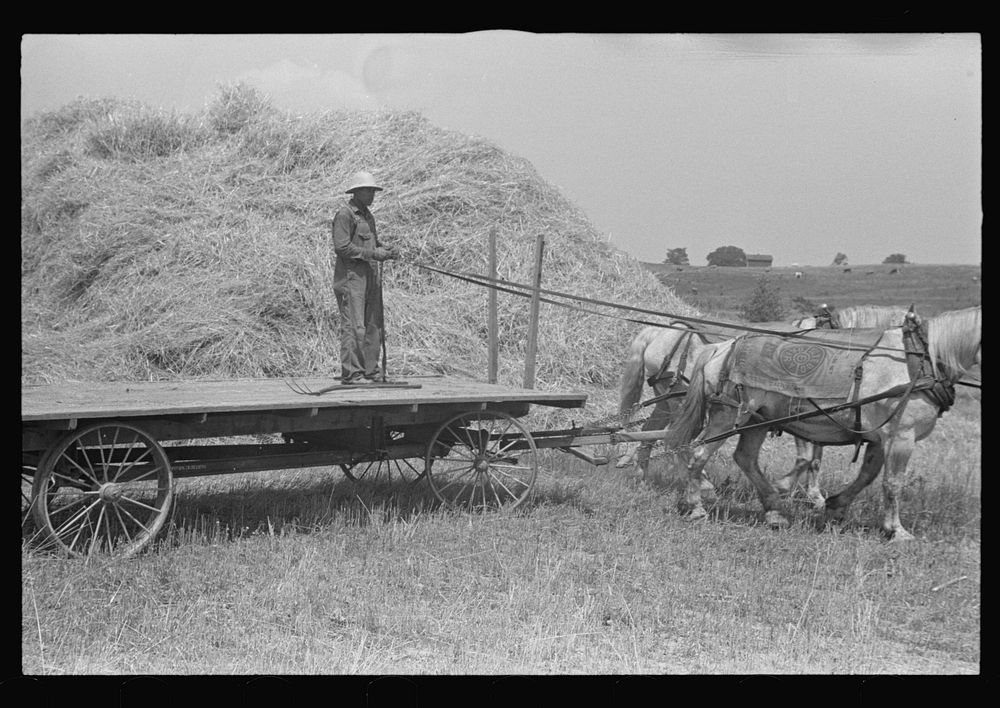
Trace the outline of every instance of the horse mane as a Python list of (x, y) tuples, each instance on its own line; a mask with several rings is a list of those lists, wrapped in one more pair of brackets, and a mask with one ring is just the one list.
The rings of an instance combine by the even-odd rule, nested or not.
[(943, 368), (945, 374), (954, 379), (958, 378), (973, 365), (976, 352), (981, 345), (982, 336), (981, 305), (969, 308), (944, 312), (926, 321), (928, 351), (935, 376), (939, 375), (939, 370)]
[(838, 308), (835, 312), (836, 320), (840, 328), (889, 328), (901, 326), (909, 308), (894, 306), (868, 305), (859, 305), (842, 308)]

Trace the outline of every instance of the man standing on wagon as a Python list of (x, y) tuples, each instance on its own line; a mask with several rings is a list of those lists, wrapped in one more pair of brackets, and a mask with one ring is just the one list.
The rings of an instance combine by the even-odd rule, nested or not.
[(383, 375), (378, 361), (383, 338), (383, 310), (380, 268), (375, 267), (375, 263), (397, 257), (394, 249), (379, 242), (374, 218), (369, 208), (374, 201), (375, 192), (383, 189), (376, 184), (372, 175), (366, 172), (357, 172), (344, 191), (352, 196), (338, 209), (333, 221), (332, 232), (335, 255), (334, 291), (339, 309), (341, 380), (344, 384), (370, 383)]

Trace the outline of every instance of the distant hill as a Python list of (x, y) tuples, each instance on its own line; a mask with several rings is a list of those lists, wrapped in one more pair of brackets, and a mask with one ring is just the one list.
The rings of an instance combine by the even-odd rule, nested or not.
[(921, 265), (917, 264), (819, 267), (807, 266), (759, 268), (699, 266), (676, 266), (664, 264), (643, 263), (644, 267), (678, 296), (708, 315), (730, 320), (739, 320), (739, 309), (764, 277), (779, 288), (788, 318), (814, 312), (816, 306), (824, 304), (836, 307), (868, 304), (879, 305), (913, 305), (920, 314), (931, 316), (943, 311), (981, 304), (981, 267), (969, 265)]
[[(484, 140), (438, 128), (416, 112), (333, 112), (302, 116), (279, 113), (255, 90), (240, 85), (225, 87), (201, 113), (177, 114), (118, 99), (83, 99), (21, 122), (21, 303), (22, 383), (67, 380), (131, 380), (339, 374), (335, 303), (332, 290), (330, 220), (344, 199), (343, 182), (358, 169), (370, 170), (385, 186), (373, 208), (382, 238), (399, 246), (404, 259), (385, 265), (389, 372), (486, 376), (486, 289), (417, 268), (418, 263), (458, 272), (486, 273), (488, 233), (497, 229), (499, 273), (510, 282), (530, 283), (535, 234), (545, 234), (544, 288), (655, 310), (689, 315), (697, 311), (659, 285), (652, 273), (599, 235), (580, 210), (540, 177), (531, 164)], [(538, 388), (616, 388), (621, 357), (637, 326), (631, 323), (543, 304), (537, 370)], [(521, 385), (529, 301), (500, 293), (500, 382)]]

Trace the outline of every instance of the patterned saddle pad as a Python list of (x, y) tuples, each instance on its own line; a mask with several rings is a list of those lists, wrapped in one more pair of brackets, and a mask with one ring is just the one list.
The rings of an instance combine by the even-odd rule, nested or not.
[(737, 340), (731, 353), (729, 378), (734, 382), (799, 398), (848, 398), (853, 384), (855, 369), (868, 352), (878, 343), (884, 332), (880, 329), (840, 329), (836, 330), (813, 330), (801, 336), (781, 335), (747, 334)]

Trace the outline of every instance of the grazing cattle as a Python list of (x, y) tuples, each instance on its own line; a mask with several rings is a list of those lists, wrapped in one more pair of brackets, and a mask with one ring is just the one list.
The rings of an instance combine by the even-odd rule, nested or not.
[(899, 273), (899, 269), (897, 268), (892, 268), (889, 272), (889, 274), (895, 274)]
[(852, 272), (852, 269), (849, 267), (845, 268), (843, 270), (844, 273), (848, 273)]
[[(788, 526), (778, 490), (763, 474), (757, 458), (769, 429), (777, 428), (820, 445), (850, 445), (868, 443), (863, 463), (856, 478), (843, 490), (825, 500), (828, 519), (840, 521), (854, 498), (883, 471), (883, 530), (893, 541), (913, 538), (900, 522), (901, 487), (915, 443), (930, 435), (939, 417), (954, 402), (954, 385), (972, 366), (981, 366), (982, 331), (980, 306), (941, 314), (927, 321), (922, 333), (915, 318), (898, 329), (831, 331), (820, 344), (786, 343), (768, 334), (756, 344), (753, 337), (742, 337), (704, 348), (696, 360), (686, 399), (663, 443), (687, 459), (688, 483), (682, 507), (690, 519), (707, 517), (700, 495), (704, 464), (737, 427), (739, 439), (733, 458), (753, 484), (764, 508), (766, 522), (775, 527)], [(817, 416), (788, 414), (801, 398), (791, 385), (805, 386), (805, 380), (851, 347), (863, 352), (864, 376), (853, 385), (851, 376), (810, 380), (810, 384), (821, 384), (826, 414)], [(760, 372), (775, 371), (779, 365), (799, 376), (798, 382)], [(916, 349), (912, 362), (897, 353)], [(852, 361), (846, 360), (840, 367), (849, 369)], [(799, 357), (804, 350), (817, 356)], [(853, 397), (848, 389), (856, 385)]]
[(796, 271), (793, 276), (797, 279), (801, 279), (803, 275), (804, 274), (800, 271)]

